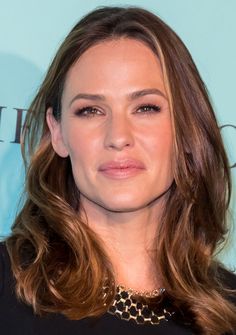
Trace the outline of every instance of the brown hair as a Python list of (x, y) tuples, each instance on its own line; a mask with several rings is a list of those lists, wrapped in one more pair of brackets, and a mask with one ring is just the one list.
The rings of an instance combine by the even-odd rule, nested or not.
[[(220, 279), (219, 264), (215, 258), (215, 253), (222, 243), (227, 232), (226, 213), (230, 198), (231, 186), (227, 159), (217, 123), (204, 85), (188, 51), (177, 35), (155, 15), (141, 8), (103, 7), (88, 14), (74, 27), (60, 47), (32, 104), (27, 115), (24, 135), (23, 152), (27, 165), (26, 188), (26, 201), (15, 222), (11, 235), (6, 241), (17, 283), (16, 288), (19, 297), (33, 306), (36, 313), (51, 312), (60, 312), (72, 319), (101, 315), (111, 302), (114, 294), (114, 277), (112, 267), (100, 240), (81, 218), (82, 209), (79, 200), (80, 194), (74, 182), (69, 158), (61, 158), (53, 150), (45, 117), (47, 108), (51, 106), (55, 117), (60, 121), (60, 102), (66, 75), (71, 66), (89, 47), (104, 40), (124, 37), (137, 39), (148, 45), (161, 61), (173, 121), (174, 143), (174, 182), (169, 192), (165, 210), (160, 225), (158, 226), (156, 262), (160, 266), (163, 285), (178, 306), (183, 306), (192, 313), (195, 322), (204, 334), (218, 334), (233, 330), (236, 322), (236, 309), (227, 299), (228, 292), (222, 285)], [(101, 298), (101, 288), (104, 284), (106, 278), (109, 294)]]

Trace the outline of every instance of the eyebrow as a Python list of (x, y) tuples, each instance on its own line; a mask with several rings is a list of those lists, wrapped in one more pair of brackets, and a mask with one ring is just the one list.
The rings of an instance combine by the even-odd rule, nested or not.
[[(143, 96), (151, 94), (159, 95), (165, 98), (166, 100), (166, 97), (164, 93), (160, 90), (155, 88), (150, 88), (152, 89), (145, 89), (137, 91), (131, 93), (127, 95), (128, 100), (132, 100), (131, 101)], [(107, 98), (103, 95), (95, 94), (82, 93), (80, 93), (75, 96), (72, 99), (69, 104), (70, 107), (74, 101), (79, 99), (83, 99), (97, 101), (105, 101), (106, 99)]]

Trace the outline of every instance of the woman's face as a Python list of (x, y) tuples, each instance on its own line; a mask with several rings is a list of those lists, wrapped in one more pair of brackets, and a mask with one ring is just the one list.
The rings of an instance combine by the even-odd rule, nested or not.
[(102, 42), (88, 49), (70, 69), (66, 78), (62, 99), (62, 114), (60, 122), (55, 121), (49, 109), (47, 119), (51, 133), (54, 150), (62, 157), (70, 156), (74, 178), (81, 195), (81, 202), (111, 211), (133, 211), (146, 207), (168, 189), (173, 180), (172, 169), (172, 130), (170, 113), (160, 63), (152, 51), (143, 43), (133, 39), (124, 38)]

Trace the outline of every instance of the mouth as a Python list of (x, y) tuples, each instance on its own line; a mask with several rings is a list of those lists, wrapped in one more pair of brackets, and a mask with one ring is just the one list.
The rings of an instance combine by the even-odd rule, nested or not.
[(135, 160), (132, 160), (128, 159), (130, 160), (116, 161), (110, 161), (103, 164), (99, 167), (99, 172), (106, 177), (114, 179), (122, 179), (131, 177), (136, 175), (139, 174), (145, 170), (145, 167), (143, 163), (139, 161)]

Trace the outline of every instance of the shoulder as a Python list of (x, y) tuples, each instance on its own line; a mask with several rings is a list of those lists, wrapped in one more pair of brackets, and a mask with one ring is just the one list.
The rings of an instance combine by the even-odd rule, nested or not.
[(12, 281), (9, 279), (13, 279), (11, 273), (10, 257), (9, 257), (7, 249), (5, 242), (0, 242), (0, 295), (4, 295), (3, 294), (5, 290), (7, 282), (8, 283)]
[(227, 269), (223, 266), (220, 266), (218, 269), (218, 279), (224, 289), (233, 290), (235, 291), (233, 292), (229, 292), (228, 297), (228, 298), (232, 303), (236, 305), (236, 273)]
[(232, 289), (236, 289), (236, 273), (225, 268), (226, 267), (220, 266), (218, 271), (219, 277), (223, 285), (227, 288)]
[(1, 242), (0, 245), (0, 295), (2, 295), (4, 287), (6, 267), (5, 263), (6, 261), (6, 247), (4, 242)]

